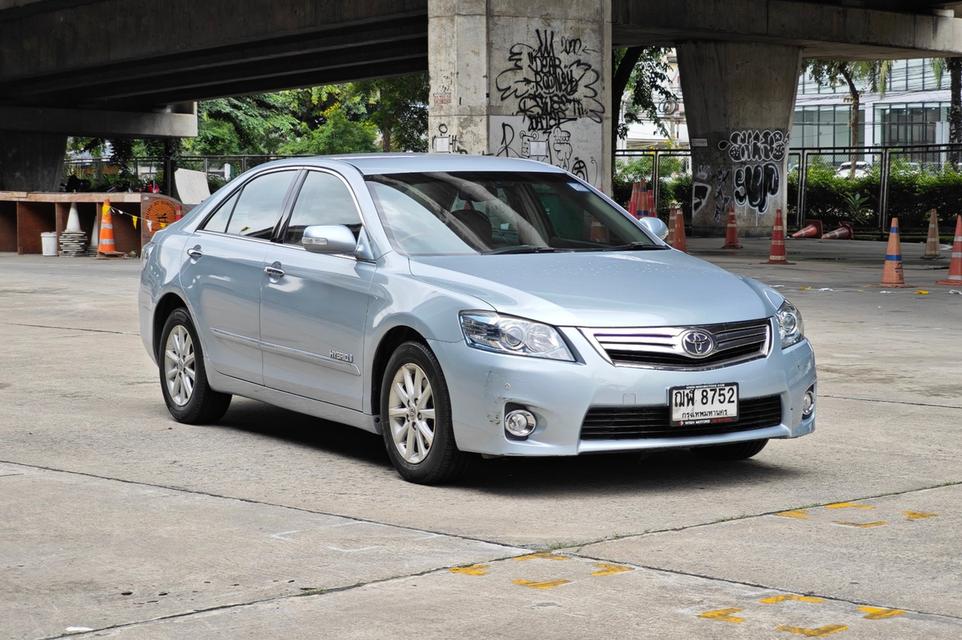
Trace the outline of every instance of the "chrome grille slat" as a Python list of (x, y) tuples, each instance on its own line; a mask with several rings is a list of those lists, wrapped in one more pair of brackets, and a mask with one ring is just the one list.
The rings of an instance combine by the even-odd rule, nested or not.
[[(700, 370), (732, 365), (764, 357), (769, 353), (772, 337), (771, 319), (760, 319), (743, 322), (712, 325), (693, 325), (670, 327), (582, 328), (582, 333), (609, 362), (616, 366), (686, 370)], [(682, 347), (682, 339), (685, 333), (693, 328), (711, 333), (715, 340), (715, 350), (706, 357), (698, 358), (687, 354)]]

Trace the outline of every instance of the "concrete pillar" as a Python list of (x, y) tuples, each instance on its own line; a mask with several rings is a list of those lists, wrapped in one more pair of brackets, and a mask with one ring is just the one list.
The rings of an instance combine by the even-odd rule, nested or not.
[(789, 140), (801, 61), (801, 48), (767, 44), (724, 42), (689, 42), (677, 45), (679, 70), (693, 155), (692, 223), (696, 234), (723, 235), (729, 204), (735, 206), (740, 233), (744, 235), (766, 235), (770, 233), (776, 209), (781, 208), (787, 216), (787, 167)]
[(66, 136), (58, 134), (0, 131), (0, 190), (17, 191), (57, 191), (63, 179), (62, 171), (66, 145)]
[(429, 134), (431, 151), (530, 158), (561, 166), (610, 193), (611, 155), (610, 143), (611, 1), (575, 2), (568, 0), (540, 0), (536, 3), (512, 2), (508, 0), (429, 0), (429, 67), (430, 73)]

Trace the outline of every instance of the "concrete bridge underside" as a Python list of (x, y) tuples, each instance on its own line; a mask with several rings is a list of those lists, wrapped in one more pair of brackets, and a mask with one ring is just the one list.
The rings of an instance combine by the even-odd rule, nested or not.
[[(804, 57), (885, 58), (962, 55), (962, 21), (955, 13), (962, 3), (924, 0), (540, 0), (537, 4), (503, 0), (206, 0), (0, 0), (0, 188), (50, 188), (58, 177), (64, 135), (192, 136), (196, 131), (195, 100), (427, 70), (431, 70), (430, 137), (434, 150), (526, 156), (559, 164), (606, 188), (610, 165), (610, 48), (657, 44), (677, 46), (690, 129), (696, 141), (696, 219), (713, 228), (719, 209), (735, 205), (745, 222), (769, 227), (772, 210), (784, 203), (784, 157), (798, 67)], [(548, 83), (533, 67), (545, 64), (558, 76)]]

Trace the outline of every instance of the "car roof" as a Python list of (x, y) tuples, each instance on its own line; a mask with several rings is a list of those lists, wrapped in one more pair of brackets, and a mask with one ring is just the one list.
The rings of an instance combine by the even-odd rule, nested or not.
[(269, 163), (273, 165), (294, 164), (307, 165), (330, 166), (338, 163), (349, 164), (365, 175), (388, 173), (436, 172), (445, 171), (462, 171), (539, 172), (564, 173), (562, 169), (551, 165), (527, 159), (463, 154), (435, 153), (371, 153), (367, 154), (348, 154), (292, 158)]

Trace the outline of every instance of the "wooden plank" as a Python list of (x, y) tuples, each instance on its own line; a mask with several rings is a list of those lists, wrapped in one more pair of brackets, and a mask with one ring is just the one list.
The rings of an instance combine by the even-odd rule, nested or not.
[(143, 197), (149, 194), (124, 192), (108, 193), (64, 193), (16, 192), (0, 191), (0, 201), (13, 201), (47, 203), (101, 203), (105, 200), (120, 203), (140, 203)]

